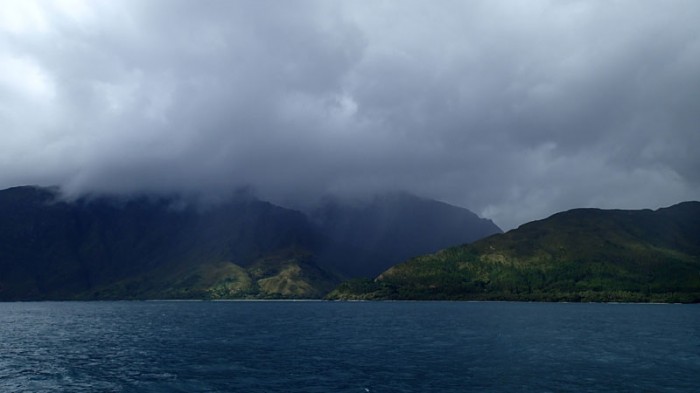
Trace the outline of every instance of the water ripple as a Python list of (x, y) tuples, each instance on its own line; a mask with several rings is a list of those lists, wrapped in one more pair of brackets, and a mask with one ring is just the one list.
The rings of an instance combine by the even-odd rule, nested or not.
[(412, 302), (362, 303), (296, 302), (48, 302), (44, 303), (0, 303), (0, 391), (17, 392), (354, 392), (599, 392), (695, 392), (700, 372), (700, 307), (688, 305), (642, 305)]

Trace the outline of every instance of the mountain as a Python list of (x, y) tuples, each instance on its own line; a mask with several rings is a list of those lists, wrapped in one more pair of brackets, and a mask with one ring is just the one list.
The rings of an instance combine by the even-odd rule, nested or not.
[(16, 187), (0, 191), (0, 300), (96, 298), (166, 298), (275, 297), (318, 297), (332, 288), (339, 279), (316, 265), (313, 253), (322, 240), (314, 226), (302, 213), (250, 198), (234, 198), (226, 203), (199, 209), (174, 198), (85, 198), (70, 202), (60, 200), (58, 190), (35, 187)]
[(392, 264), (411, 257), (501, 231), (492, 222), (479, 218), (468, 210), (404, 194), (389, 194), (364, 202), (352, 204), (329, 199), (309, 215), (240, 194), (222, 203), (203, 206), (175, 197), (85, 197), (72, 201), (61, 199), (59, 189), (24, 186), (0, 190), (0, 300), (196, 298), (320, 298), (341, 282), (340, 277), (375, 276)]
[(391, 266), (413, 256), (434, 252), (449, 246), (471, 242), (502, 231), (492, 221), (480, 218), (469, 210), (433, 200), (421, 198), (405, 193), (388, 193), (363, 201), (351, 201), (334, 198), (328, 198), (309, 214), (311, 218), (319, 227), (328, 240), (319, 252), (319, 262), (347, 277), (374, 277)]
[(686, 202), (657, 210), (617, 210), (577, 209), (556, 214), (546, 219), (529, 223), (504, 234), (495, 235), (468, 245), (449, 248), (434, 254), (417, 257), (392, 267), (373, 280), (353, 280), (342, 284), (327, 296), (332, 299), (451, 299), (561, 301), (625, 301), (700, 302), (700, 202)]

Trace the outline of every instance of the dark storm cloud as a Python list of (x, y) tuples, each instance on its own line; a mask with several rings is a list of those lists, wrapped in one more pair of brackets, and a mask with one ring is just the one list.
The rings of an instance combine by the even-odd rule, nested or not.
[(0, 187), (31, 183), (60, 185), (68, 192), (181, 192), (214, 195), (250, 185), (266, 198), (295, 205), (325, 193), (352, 194), (401, 189), (471, 208), (506, 228), (567, 208), (587, 206), (631, 208), (654, 207), (700, 197), (700, 34), (700, 6), (694, 1), (554, 1), (378, 2), (156, 1), (76, 2), (5, 1), (0, 19), (0, 130)]

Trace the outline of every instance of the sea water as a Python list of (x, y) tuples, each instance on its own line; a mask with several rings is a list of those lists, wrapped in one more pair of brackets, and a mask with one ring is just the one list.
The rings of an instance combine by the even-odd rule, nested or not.
[(0, 392), (510, 392), (700, 392), (700, 305), (516, 303), (486, 302), (303, 302), (275, 301), (197, 302), (52, 302), (0, 304)]

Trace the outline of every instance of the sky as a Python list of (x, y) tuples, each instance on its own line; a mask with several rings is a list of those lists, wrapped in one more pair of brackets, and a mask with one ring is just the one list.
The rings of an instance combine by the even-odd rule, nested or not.
[(217, 196), (246, 186), (262, 198), (282, 205), (303, 206), (327, 194), (356, 197), (399, 189), (467, 208), (507, 229), (563, 210), (580, 207), (652, 209), (700, 197), (700, 1), (605, 0), (333, 1), (56, 0), (52, 1), (0, 0), (0, 188), (31, 184), (60, 186), (67, 195), (151, 193), (176, 193)]

